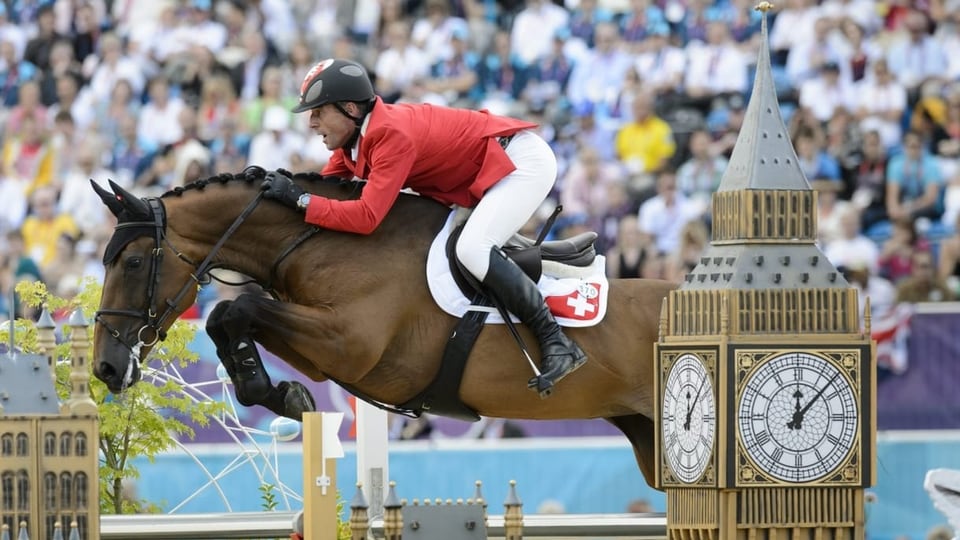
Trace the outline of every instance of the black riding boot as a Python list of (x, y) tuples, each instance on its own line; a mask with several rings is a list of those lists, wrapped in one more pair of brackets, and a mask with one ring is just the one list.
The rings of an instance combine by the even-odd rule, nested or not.
[(541, 375), (530, 380), (528, 386), (538, 391), (542, 398), (548, 397), (554, 384), (577, 369), (586, 362), (586, 355), (573, 341), (566, 337), (546, 305), (544, 299), (536, 285), (514, 262), (509, 260), (497, 249), (492, 249), (490, 256), (490, 262), (488, 272), (483, 282), (484, 289), (492, 295), (510, 312), (515, 315), (532, 330), (539, 340), (542, 358)]

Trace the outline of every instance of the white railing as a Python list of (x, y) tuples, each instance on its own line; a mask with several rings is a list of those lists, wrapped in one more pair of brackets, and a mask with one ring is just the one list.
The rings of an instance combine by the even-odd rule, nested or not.
[[(237, 512), (229, 513), (155, 515), (101, 515), (101, 539), (106, 540), (170, 540), (186, 538), (197, 539), (224, 539), (286, 538), (292, 533), (296, 512)], [(580, 537), (603, 538), (629, 537), (633, 540), (666, 538), (666, 521), (663, 514), (573, 514), (539, 515), (524, 515), (524, 537), (576, 538)], [(487, 535), (492, 538), (503, 537), (503, 515), (490, 515), (488, 519)], [(382, 538), (382, 522), (374, 521), (371, 528), (377, 538)]]

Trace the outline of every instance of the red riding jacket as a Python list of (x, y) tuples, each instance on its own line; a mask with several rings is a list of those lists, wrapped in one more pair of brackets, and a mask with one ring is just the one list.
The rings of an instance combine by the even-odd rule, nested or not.
[(367, 183), (359, 200), (341, 201), (313, 196), (306, 212), (306, 222), (330, 229), (365, 234), (371, 233), (378, 227), (404, 187), (443, 203), (474, 207), (486, 191), (516, 168), (496, 139), (537, 125), (528, 122), (477, 111), (440, 107), (422, 104), (386, 104), (378, 97), (370, 115), (365, 132), (360, 136), (357, 163), (353, 162), (349, 150), (336, 149), (321, 174), (366, 179)]

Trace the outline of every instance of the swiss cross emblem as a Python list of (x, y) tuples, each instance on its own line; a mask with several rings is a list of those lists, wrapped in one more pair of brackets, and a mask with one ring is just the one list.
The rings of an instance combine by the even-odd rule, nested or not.
[(599, 311), (600, 293), (600, 285), (595, 283), (582, 282), (574, 292), (566, 295), (551, 295), (546, 298), (546, 302), (554, 316), (572, 319), (589, 320), (597, 316)]
[(315, 65), (306, 75), (301, 85), (300, 92), (301, 96), (305, 94), (308, 87), (315, 77), (335, 61), (331, 58), (323, 61)]

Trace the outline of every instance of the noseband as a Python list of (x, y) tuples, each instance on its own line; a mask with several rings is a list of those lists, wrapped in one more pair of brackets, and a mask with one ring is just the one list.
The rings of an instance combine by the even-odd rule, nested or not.
[[(151, 229), (155, 247), (151, 250), (150, 273), (147, 289), (147, 309), (143, 311), (128, 309), (99, 309), (95, 315), (95, 322), (103, 326), (110, 335), (131, 352), (131, 361), (124, 378), (124, 386), (131, 384), (134, 366), (144, 361), (140, 356), (140, 351), (143, 346), (151, 347), (166, 339), (166, 332), (162, 327), (176, 308), (193, 287), (208, 281), (210, 270), (214, 268), (213, 259), (225, 243), (256, 207), (263, 198), (261, 191), (248, 205), (210, 251), (205, 259), (197, 265), (173, 246), (166, 237), (166, 216), (165, 209), (160, 199), (156, 198), (145, 199), (152, 212), (153, 221), (135, 221), (119, 223), (114, 230), (121, 230), (131, 228)], [(157, 292), (159, 285), (161, 263), (164, 255), (164, 243), (181, 259), (195, 268), (189, 279), (181, 288), (173, 299), (164, 299), (165, 309), (158, 315)], [(123, 338), (118, 330), (113, 327), (105, 320), (103, 316), (116, 316), (137, 318), (144, 323), (137, 332), (137, 343), (132, 345)]]

